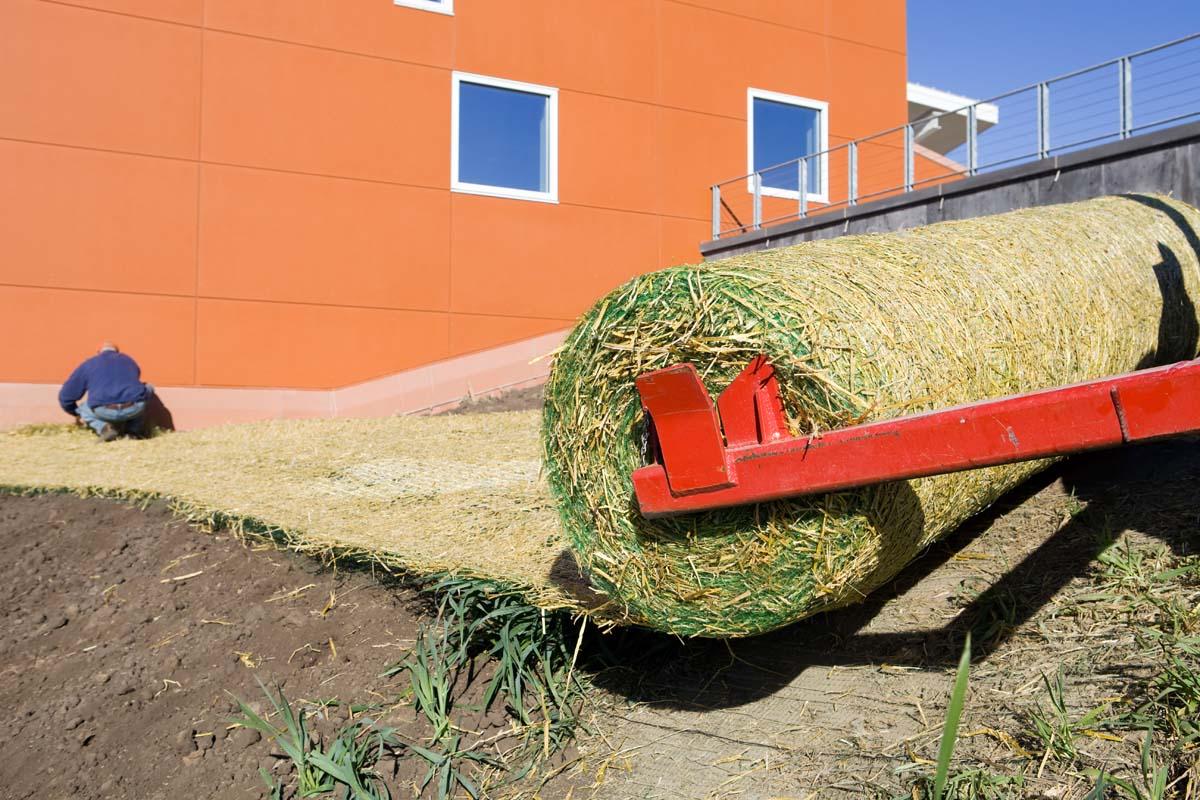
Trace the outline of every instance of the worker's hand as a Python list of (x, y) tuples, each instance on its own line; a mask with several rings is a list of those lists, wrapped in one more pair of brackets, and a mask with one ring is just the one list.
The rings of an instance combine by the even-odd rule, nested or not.
[(80, 426), (86, 425), (82, 419), (79, 415), (73, 415), (73, 421), (75, 426)]

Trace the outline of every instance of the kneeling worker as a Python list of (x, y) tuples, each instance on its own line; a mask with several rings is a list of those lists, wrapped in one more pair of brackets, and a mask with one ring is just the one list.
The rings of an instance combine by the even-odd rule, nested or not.
[[(143, 436), (146, 401), (153, 392), (153, 387), (140, 381), (140, 368), (132, 358), (119, 352), (117, 347), (109, 342), (104, 342), (97, 354), (85, 361), (75, 369), (59, 391), (59, 402), (64, 411), (91, 427), (104, 442), (111, 441), (124, 434), (138, 438)], [(86, 393), (86, 401), (81, 400)]]

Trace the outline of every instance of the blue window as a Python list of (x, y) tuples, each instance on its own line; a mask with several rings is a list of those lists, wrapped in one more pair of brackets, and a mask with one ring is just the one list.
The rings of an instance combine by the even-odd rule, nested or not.
[[(798, 197), (799, 167), (795, 159), (827, 150), (827, 103), (752, 89), (748, 92), (748, 108), (749, 172), (761, 172), (763, 194), (786, 197)], [(825, 156), (806, 160), (807, 193), (814, 199), (823, 200), (825, 193)]]
[(453, 78), (452, 187), (455, 191), (557, 203), (557, 89), (474, 75), (455, 73)]

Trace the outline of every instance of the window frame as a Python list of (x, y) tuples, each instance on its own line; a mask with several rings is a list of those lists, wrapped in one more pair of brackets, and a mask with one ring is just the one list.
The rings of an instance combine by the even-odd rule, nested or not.
[[(487, 196), (558, 204), (558, 88), (466, 72), (454, 71), (452, 75), (451, 98), (451, 190), (455, 192)], [(546, 97), (546, 128), (547, 190), (537, 191), (466, 182), (459, 179), (460, 121), (460, 89), (462, 82), (538, 95)]]
[[(828, 172), (829, 103), (825, 101), (750, 87), (747, 91), (747, 192), (754, 194), (754, 100), (759, 99), (808, 109), (818, 112), (818, 143), (820, 183), (818, 192), (807, 192), (807, 201), (823, 204), (829, 204)], [(799, 200), (799, 189), (795, 191), (770, 187), (763, 185), (761, 195), (784, 199)]]
[(453, 8), (454, 0), (393, 0), (395, 6), (405, 7), (453, 16), (454, 13)]

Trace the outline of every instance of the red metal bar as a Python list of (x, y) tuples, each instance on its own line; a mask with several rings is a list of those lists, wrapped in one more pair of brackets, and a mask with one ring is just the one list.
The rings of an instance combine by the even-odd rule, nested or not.
[[(785, 425), (773, 428), (778, 401), (773, 372), (765, 360), (757, 359), (731, 385), (732, 395), (718, 401), (726, 432), (737, 431), (726, 443), (715, 415), (701, 417), (698, 389), (710, 411), (713, 406), (695, 371), (672, 373), (677, 383), (662, 387), (668, 392), (682, 391), (679, 381), (695, 381), (685, 391), (695, 413), (687, 433), (664, 440), (656, 409), (671, 405), (662, 396), (645, 405), (658, 432), (664, 464), (652, 464), (635, 471), (632, 476), (641, 511), (648, 518), (848, 489), (880, 482), (907, 479), (1104, 448), (1200, 431), (1200, 361), (1188, 362), (1057, 388), (835, 430), (812, 437), (790, 437)], [(756, 419), (757, 435), (751, 440), (747, 419)], [(724, 472), (714, 468), (718, 458), (725, 466)]]
[(670, 469), (671, 487), (675, 494), (732, 486), (726, 475), (727, 465), (724, 440), (713, 404), (694, 367), (690, 364), (683, 364), (640, 375), (635, 382), (645, 411), (652, 421), (655, 435), (665, 468), (663, 472), (664, 486), (666, 482), (666, 469)]

